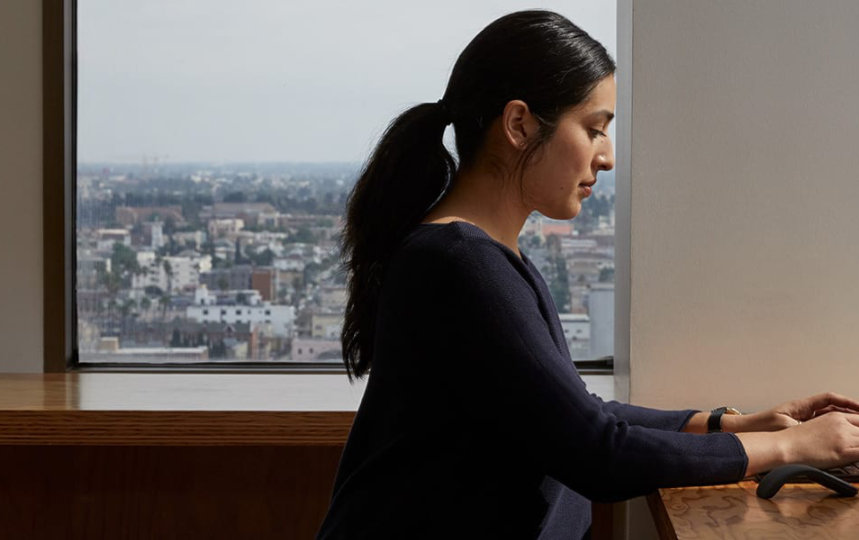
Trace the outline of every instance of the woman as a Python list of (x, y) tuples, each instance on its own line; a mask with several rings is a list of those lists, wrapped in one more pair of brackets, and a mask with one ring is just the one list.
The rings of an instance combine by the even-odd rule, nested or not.
[[(443, 100), (408, 109), (388, 128), (350, 196), (343, 242), (350, 292), (342, 338), (349, 379), (372, 371), (340, 463), (330, 508), (319, 538), (583, 538), (589, 532), (590, 500), (615, 501), (647, 493), (659, 487), (731, 482), (791, 461), (829, 466), (859, 460), (858, 402), (825, 394), (788, 403), (761, 413), (721, 418), (720, 432), (706, 434), (710, 414), (697, 411), (661, 411), (601, 400), (587, 391), (570, 358), (555, 307), (542, 277), (516, 244), (520, 229), (533, 210), (558, 220), (576, 217), (600, 170), (613, 168), (613, 151), (606, 130), (615, 113), (615, 65), (603, 47), (566, 19), (549, 11), (524, 11), (496, 19), (468, 45), (455, 64)], [(455, 128), (458, 165), (441, 142), (447, 124)]]

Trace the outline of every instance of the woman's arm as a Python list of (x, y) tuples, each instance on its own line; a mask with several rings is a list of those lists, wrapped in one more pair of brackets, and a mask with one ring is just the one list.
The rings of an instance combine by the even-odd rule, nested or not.
[[(823, 393), (806, 398), (787, 402), (762, 412), (740, 415), (722, 415), (722, 431), (736, 433), (743, 445), (749, 460), (746, 475), (750, 476), (789, 463), (802, 463), (825, 468), (859, 460), (859, 435), (856, 428), (859, 424), (859, 402), (834, 393)], [(706, 433), (709, 413), (696, 413), (683, 430), (692, 433)]]
[[(831, 412), (859, 413), (859, 402), (838, 394), (829, 392), (815, 395), (805, 398), (786, 402), (764, 411), (740, 415), (724, 415), (721, 419), (722, 431), (734, 433), (777, 431), (794, 426)], [(707, 433), (708, 412), (699, 412), (692, 416), (682, 431), (691, 433)]]
[[(448, 304), (445, 330), (426, 329), (438, 337), (453, 333), (449, 340), (456, 358), (463, 358), (442, 382), (462, 405), (463, 421), (486, 430), (503, 448), (521, 462), (556, 479), (593, 500), (620, 500), (650, 492), (659, 487), (733, 482), (742, 479), (748, 462), (741, 443), (734, 434), (695, 435), (679, 432), (679, 424), (667, 430), (634, 425), (592, 396), (551, 334), (549, 320), (556, 315), (534, 285), (533, 278), (514, 255), (490, 244), (470, 241), (465, 245), (449, 244), (445, 259), (452, 290), (446, 293), (444, 288), (432, 292), (432, 301)], [(651, 416), (643, 408), (618, 407), (631, 416)]]

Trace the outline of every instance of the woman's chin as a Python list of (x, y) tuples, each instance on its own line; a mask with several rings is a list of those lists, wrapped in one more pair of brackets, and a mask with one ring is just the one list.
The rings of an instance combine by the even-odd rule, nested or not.
[(544, 213), (545, 216), (551, 219), (558, 220), (570, 220), (576, 217), (581, 212), (581, 204), (579, 201), (575, 201), (570, 207), (554, 209), (550, 212)]

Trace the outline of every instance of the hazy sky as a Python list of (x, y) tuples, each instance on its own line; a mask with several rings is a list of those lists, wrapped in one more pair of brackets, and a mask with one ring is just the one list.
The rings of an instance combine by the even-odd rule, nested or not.
[(78, 0), (79, 107), (78, 112), (79, 158), (82, 162), (103, 161), (140, 162), (145, 156), (166, 161), (363, 161), (388, 122), (406, 107), (440, 98), (457, 55), (477, 32), (500, 15), (526, 8), (546, 8), (562, 13), (603, 43), (614, 57), (616, 49), (616, 2), (612, 0), (581, 0), (525, 2), (511, 0), (410, 2), (402, 0), (336, 1), (249, 0)]

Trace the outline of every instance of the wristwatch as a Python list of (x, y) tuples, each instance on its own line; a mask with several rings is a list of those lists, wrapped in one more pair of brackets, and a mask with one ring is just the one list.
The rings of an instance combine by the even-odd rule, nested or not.
[(723, 406), (712, 410), (707, 422), (707, 433), (722, 433), (721, 419), (724, 414), (733, 415), (738, 415), (743, 414), (738, 410), (731, 407), (727, 407)]

